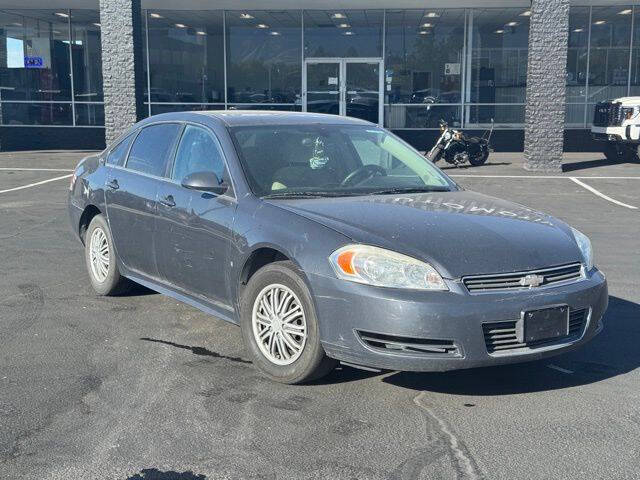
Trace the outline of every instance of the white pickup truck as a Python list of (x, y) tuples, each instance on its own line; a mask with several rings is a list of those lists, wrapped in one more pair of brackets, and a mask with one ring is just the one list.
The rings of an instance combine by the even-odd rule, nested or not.
[(591, 132), (594, 140), (603, 142), (603, 150), (607, 159), (612, 161), (629, 160), (638, 160), (640, 153), (640, 97), (624, 97), (602, 102), (596, 104)]

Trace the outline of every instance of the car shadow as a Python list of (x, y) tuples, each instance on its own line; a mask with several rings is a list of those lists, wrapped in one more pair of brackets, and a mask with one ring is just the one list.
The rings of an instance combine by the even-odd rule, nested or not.
[(132, 476), (130, 476), (125, 480), (206, 480), (208, 476), (201, 474), (196, 474), (191, 471), (180, 472), (172, 471), (161, 471), (155, 468), (141, 470), (140, 472)]
[(484, 396), (509, 395), (561, 389), (590, 384), (633, 371), (640, 366), (640, 305), (611, 295), (608, 309), (604, 319), (604, 331), (581, 349), (544, 360), (519, 364), (445, 372), (426, 373), (400, 372), (384, 377), (383, 382), (408, 389), (459, 395)]
[(638, 164), (638, 162), (631, 161), (623, 159), (613, 161), (609, 160), (604, 157), (599, 157), (601, 158), (580, 161), (563, 163), (562, 167), (562, 171), (565, 173), (582, 170), (601, 167), (618, 165), (629, 164)]

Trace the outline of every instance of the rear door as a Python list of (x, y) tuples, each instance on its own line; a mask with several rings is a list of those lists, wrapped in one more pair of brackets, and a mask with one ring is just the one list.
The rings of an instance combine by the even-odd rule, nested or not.
[(131, 145), (124, 167), (113, 166), (110, 170), (105, 187), (105, 196), (109, 223), (118, 256), (126, 268), (152, 278), (157, 278), (158, 274), (155, 258), (154, 247), (155, 219), (157, 207), (157, 196), (158, 184), (165, 174), (169, 159), (173, 151), (182, 125), (178, 123), (159, 123), (142, 128)]
[(202, 126), (188, 124), (184, 130), (176, 152), (173, 167), (168, 174), (168, 181), (162, 183), (158, 193), (157, 258), (160, 276), (165, 282), (227, 310), (231, 308), (228, 299), (228, 287), (226, 279), (228, 251), (231, 240), (231, 231), (236, 205), (231, 186), (225, 194), (221, 195), (187, 189), (181, 186), (182, 179), (191, 173), (207, 171), (213, 171), (222, 182), (231, 185), (222, 148), (213, 132)]

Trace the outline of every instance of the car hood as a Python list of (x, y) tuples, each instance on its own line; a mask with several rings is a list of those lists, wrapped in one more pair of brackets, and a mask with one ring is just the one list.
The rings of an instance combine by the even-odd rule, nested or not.
[(521, 205), (468, 191), (421, 194), (365, 196), (311, 199), (287, 199), (271, 200), (271, 203), (329, 227), (351, 238), (354, 242), (387, 248), (432, 263), (446, 278), (457, 278), (467, 275), (522, 271), (583, 261), (582, 256), (569, 227), (559, 220)]

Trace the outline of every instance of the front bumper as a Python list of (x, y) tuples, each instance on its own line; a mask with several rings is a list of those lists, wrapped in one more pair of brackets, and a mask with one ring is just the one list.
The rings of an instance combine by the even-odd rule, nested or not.
[(594, 141), (605, 142), (611, 142), (615, 143), (622, 142), (627, 142), (638, 143), (640, 136), (640, 125), (629, 125), (624, 126), (591, 127), (591, 136)]
[[(450, 292), (421, 292), (373, 287), (317, 275), (309, 277), (318, 315), (322, 344), (328, 356), (353, 364), (390, 370), (413, 371), (442, 371), (530, 361), (558, 354), (578, 347), (593, 338), (602, 328), (602, 318), (608, 304), (608, 292), (606, 280), (602, 273), (595, 269), (583, 280), (561, 286), (496, 293), (469, 294), (459, 282), (450, 282)], [(578, 334), (550, 342), (490, 353), (483, 325), (519, 321), (522, 311), (539, 309), (560, 304), (567, 305), (574, 311), (585, 310), (584, 324)], [(397, 351), (372, 347), (371, 343), (362, 339), (370, 334), (382, 338), (398, 339), (455, 346), (442, 351), (424, 352)]]

